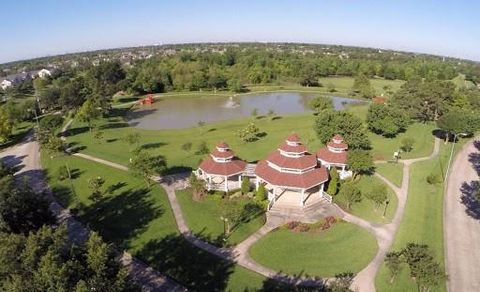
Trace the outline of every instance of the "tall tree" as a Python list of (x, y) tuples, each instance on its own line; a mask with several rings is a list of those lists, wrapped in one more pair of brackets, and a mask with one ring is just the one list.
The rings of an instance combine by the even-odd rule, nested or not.
[(372, 132), (383, 135), (387, 137), (393, 137), (397, 134), (403, 131), (407, 128), (409, 121), (407, 114), (402, 110), (384, 104), (380, 104), (372, 103), (369, 108), (367, 115), (366, 120), (368, 127)]
[(370, 98), (374, 96), (375, 94), (374, 88), (372, 86), (369, 79), (368, 78), (365, 74), (360, 74), (355, 77), (354, 83), (352, 87), (353, 94), (357, 94), (364, 98)]
[(133, 156), (130, 163), (130, 169), (135, 176), (142, 177), (147, 185), (147, 188), (150, 188), (151, 184), (151, 180), (152, 176), (159, 175), (167, 169), (167, 165), (164, 157), (160, 156), (154, 156), (145, 151), (136, 151)]
[(337, 169), (334, 167), (332, 167), (329, 172), (330, 174), (330, 181), (328, 182), (328, 186), (327, 193), (332, 196), (337, 194), (338, 190), (338, 186), (340, 178)]
[(347, 163), (354, 176), (354, 180), (359, 174), (368, 174), (372, 172), (374, 168), (373, 158), (370, 151), (357, 149), (348, 152)]
[(101, 111), (100, 106), (97, 99), (94, 97), (89, 97), (83, 104), (80, 108), (77, 114), (77, 118), (78, 117), (80, 121), (87, 123), (90, 131), (92, 131), (93, 125), (93, 121), (101, 116)]
[(362, 194), (358, 187), (356, 183), (349, 181), (351, 182), (347, 182), (343, 183), (341, 187), (339, 192), (339, 196), (345, 198), (347, 205), (347, 209), (350, 210), (352, 205), (355, 203), (360, 202), (362, 199)]
[(318, 96), (309, 101), (309, 107), (317, 114), (324, 110), (333, 110), (333, 104), (332, 100), (328, 97), (324, 96)]
[(351, 149), (370, 149), (370, 141), (368, 137), (363, 123), (359, 118), (348, 112), (342, 111), (325, 110), (320, 112), (315, 120), (314, 129), (320, 141), (325, 144), (336, 134), (341, 134), (344, 138), (346, 143), (348, 143)]

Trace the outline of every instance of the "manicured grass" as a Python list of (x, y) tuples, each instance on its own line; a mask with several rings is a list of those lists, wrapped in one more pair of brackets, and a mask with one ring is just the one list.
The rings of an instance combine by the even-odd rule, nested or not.
[(412, 151), (410, 152), (401, 152), (401, 158), (405, 159), (421, 157), (430, 155), (433, 149), (434, 139), (432, 132), (436, 127), (433, 123), (414, 123), (409, 126), (406, 132), (398, 134), (395, 138), (386, 138), (380, 135), (369, 133), (372, 144), (374, 159), (377, 160), (393, 160), (393, 153), (400, 150), (402, 140), (407, 137), (412, 138), (415, 140)]
[[(451, 149), (451, 144), (445, 145), (442, 144), (439, 156), (433, 159), (416, 163), (410, 167), (410, 179), (409, 192), (404, 216), (393, 246), (391, 250), (399, 250), (405, 247), (407, 243), (412, 242), (429, 245), (435, 255), (436, 260), (440, 263), (443, 268), (444, 264), (443, 218), (443, 184), (439, 183), (435, 185), (431, 185), (426, 182), (426, 177), (432, 173), (438, 175), (442, 180), (446, 169)], [(403, 271), (393, 284), (389, 283), (389, 272), (383, 264), (376, 279), (376, 286), (378, 291), (414, 291), (417, 289), (416, 285), (408, 275), (408, 267), (405, 267)], [(445, 283), (440, 287), (435, 288), (435, 291), (446, 291)], [(456, 147), (457, 151), (466, 142), (462, 139)]]
[[(314, 117), (310, 114), (300, 114), (284, 116), (278, 119), (261, 118), (255, 119), (255, 123), (266, 136), (252, 143), (244, 143), (237, 136), (238, 131), (244, 128), (252, 119), (248, 118), (226, 121), (185, 129), (159, 130), (143, 130), (130, 127), (123, 120), (122, 115), (126, 109), (116, 109), (117, 114), (107, 119), (98, 120), (97, 125), (103, 133), (104, 138), (100, 141), (93, 138), (94, 133), (88, 131), (86, 125), (77, 121), (73, 123), (68, 141), (73, 143), (81, 152), (123, 164), (127, 164), (131, 155), (130, 150), (135, 147), (127, 144), (123, 139), (128, 133), (136, 132), (140, 134), (140, 146), (155, 154), (163, 155), (167, 160), (168, 166), (177, 168), (196, 168), (204, 155), (197, 155), (196, 150), (201, 142), (205, 141), (211, 150), (219, 141), (226, 141), (241, 159), (253, 162), (264, 158), (278, 146), (285, 138), (289, 134), (294, 131), (298, 133), (311, 152), (316, 151), (321, 145), (313, 129)], [(412, 136), (416, 138), (414, 149), (403, 157), (416, 157), (428, 155), (432, 149), (433, 139), (429, 139), (433, 125), (413, 124), (406, 133), (401, 134), (392, 139), (372, 134), (373, 153), (376, 159), (388, 159), (400, 146), (401, 139), (406, 136)], [(366, 106), (351, 106), (348, 110), (354, 113), (365, 112)], [(192, 149), (188, 151), (182, 150), (181, 146), (186, 143), (192, 143)]]
[[(328, 77), (324, 78), (320, 78), (319, 81), (321, 83), (325, 86), (330, 83), (334, 85), (336, 90), (339, 92), (343, 92), (348, 93), (351, 91), (354, 81), (354, 77)], [(388, 93), (384, 90), (384, 86), (390, 86), (392, 91), (397, 91), (404, 82), (400, 80), (389, 80), (377, 78), (373, 78), (375, 79), (370, 79), (371, 84), (375, 91), (376, 95), (382, 95), (380, 94), (388, 95)]]
[(358, 272), (368, 264), (375, 255), (377, 248), (375, 237), (368, 232), (354, 225), (345, 222), (341, 222), (334, 225), (328, 230), (318, 233), (304, 233), (296, 232), (283, 228), (273, 231), (262, 238), (252, 246), (249, 252), (253, 259), (267, 267), (290, 274), (297, 274), (326, 277), (331, 277), (344, 272)]
[[(237, 136), (238, 131), (246, 127), (252, 118), (227, 121), (187, 129), (157, 130), (145, 130), (129, 127), (120, 116), (101, 120), (96, 124), (104, 134), (104, 139), (99, 142), (92, 137), (94, 133), (90, 133), (84, 124), (75, 121), (70, 132), (72, 136), (68, 137), (68, 141), (75, 143), (77, 147), (82, 147), (82, 152), (127, 165), (131, 154), (129, 150), (135, 147), (127, 145), (123, 138), (129, 133), (138, 132), (141, 136), (139, 145), (155, 154), (160, 154), (166, 157), (168, 166), (196, 168), (204, 155), (195, 154), (197, 148), (202, 141), (206, 141), (208, 146), (211, 150), (219, 141), (226, 141), (237, 155), (248, 161), (254, 161), (262, 159), (282, 142), (288, 134), (294, 131), (300, 135), (311, 151), (315, 151), (321, 146), (313, 130), (314, 117), (310, 114), (301, 114), (299, 115), (285, 116), (275, 120), (266, 118), (254, 119), (261, 132), (266, 132), (266, 136), (252, 143), (244, 143)], [(188, 142), (192, 143), (192, 149), (188, 151), (182, 150), (181, 146)]]
[[(262, 276), (247, 270), (230, 262), (223, 261), (216, 257), (191, 245), (179, 234), (166, 194), (163, 189), (156, 185), (152, 186), (150, 190), (145, 189), (145, 183), (129, 173), (93, 162), (72, 156), (63, 156), (52, 159), (44, 151), (41, 157), (43, 166), (47, 171), (51, 188), (64, 206), (73, 207), (80, 203), (84, 206), (79, 213), (79, 219), (92, 229), (98, 231), (107, 240), (137, 256), (153, 267), (175, 279), (183, 285), (195, 290), (212, 291), (242, 291), (246, 288), (255, 289), (261, 288), (266, 279)], [(88, 188), (88, 180), (100, 176), (105, 179), (104, 190), (115, 185), (116, 189), (99, 202), (94, 203), (88, 199), (90, 192)], [(59, 181), (56, 174), (58, 167), (69, 164), (72, 174), (72, 186), (67, 180)]]
[[(224, 228), (223, 222), (220, 218), (222, 215), (222, 198), (213, 199), (211, 195), (201, 201), (193, 201), (191, 191), (187, 190), (181, 190), (176, 192), (178, 201), (180, 204), (187, 224), (193, 232), (202, 236), (211, 242), (219, 243), (218, 240), (223, 236)], [(253, 203), (251, 198), (242, 198), (240, 199), (231, 199), (237, 201), (240, 206), (243, 206), (242, 214), (245, 214), (245, 220), (232, 230), (227, 242), (232, 245), (239, 243), (260, 228), (264, 223), (264, 219), (263, 210), (256, 208), (248, 209), (248, 205)]]
[(403, 163), (399, 162), (400, 163), (377, 163), (375, 166), (375, 171), (387, 179), (395, 185), (399, 187), (401, 187), (402, 182), (403, 178)]
[[(114, 242), (124, 248), (134, 251), (139, 250), (147, 241), (173, 234), (178, 234), (177, 228), (165, 191), (156, 184), (148, 190), (142, 179), (134, 177), (129, 173), (73, 156), (63, 156), (52, 159), (43, 152), (42, 159), (42, 166), (47, 169), (51, 188), (65, 207), (74, 207), (79, 204), (83, 205), (79, 212), (80, 219), (86, 222), (95, 230), (99, 230), (106, 239)], [(94, 204), (88, 197), (91, 193), (89, 187), (89, 180), (100, 175), (105, 181), (102, 190), (106, 193), (104, 199)], [(72, 174), (72, 183), (74, 194), (68, 180), (58, 181), (57, 171), (59, 167), (67, 164)], [(106, 190), (114, 190), (110, 193)]]
[(21, 141), (24, 136), (34, 127), (34, 122), (28, 122), (24, 121), (26, 122), (21, 122), (15, 125), (15, 126), (12, 131), (12, 133), (9, 140), (4, 142), (5, 143), (0, 143), (0, 149), (6, 148), (11, 146)]
[(396, 211), (398, 201), (394, 192), (387, 185), (389, 203), (387, 207), (386, 217), (382, 216), (386, 205), (379, 206), (377, 210), (375, 210), (375, 204), (369, 199), (364, 196), (369, 193), (376, 184), (385, 184), (380, 179), (374, 176), (363, 176), (358, 180), (357, 184), (362, 193), (362, 198), (361, 202), (355, 203), (352, 205), (350, 210), (346, 209), (346, 199), (339, 194), (334, 197), (334, 201), (346, 211), (366, 220), (378, 223), (390, 223)]

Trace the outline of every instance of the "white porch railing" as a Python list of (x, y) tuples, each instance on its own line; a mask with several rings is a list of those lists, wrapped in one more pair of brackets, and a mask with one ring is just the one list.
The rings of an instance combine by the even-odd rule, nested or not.
[(321, 195), (324, 200), (331, 204), (333, 201), (333, 197), (326, 193), (327, 192), (322, 191)]

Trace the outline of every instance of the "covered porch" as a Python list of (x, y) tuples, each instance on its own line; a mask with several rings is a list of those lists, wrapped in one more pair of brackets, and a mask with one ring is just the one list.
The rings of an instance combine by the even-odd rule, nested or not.
[(194, 173), (198, 178), (204, 180), (206, 183), (206, 187), (208, 191), (214, 190), (219, 191), (223, 191), (227, 192), (233, 190), (240, 189), (243, 177), (241, 173), (236, 174), (228, 176), (223, 175), (211, 174), (205, 172), (198, 168)]
[(277, 186), (261, 181), (257, 181), (257, 188), (260, 183), (265, 184), (265, 188), (268, 193), (268, 199), (269, 203), (268, 207), (269, 211), (274, 205), (280, 207), (297, 207), (304, 208), (317, 203), (321, 200), (322, 201), (332, 202), (332, 197), (324, 192), (324, 183), (321, 184), (308, 189), (295, 188), (291, 188), (287, 187)]

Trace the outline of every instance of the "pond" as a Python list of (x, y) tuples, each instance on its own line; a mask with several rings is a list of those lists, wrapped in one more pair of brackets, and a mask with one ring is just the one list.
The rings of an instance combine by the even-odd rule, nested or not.
[[(319, 94), (309, 94), (294, 92), (282, 92), (280, 93), (259, 93), (235, 96), (228, 98), (223, 97), (195, 98), (171, 98), (167, 99), (157, 98), (155, 104), (148, 106), (139, 106), (129, 113), (127, 117), (131, 126), (144, 129), (174, 129), (187, 128), (197, 126), (199, 122), (209, 123), (245, 117), (251, 116), (253, 110), (257, 109), (258, 115), (266, 115), (270, 110), (274, 111), (276, 115), (282, 115), (306, 112), (311, 111), (308, 107), (309, 100)], [(354, 99), (332, 96), (330, 96), (336, 110), (344, 109), (346, 104), (362, 103), (363, 101)]]

